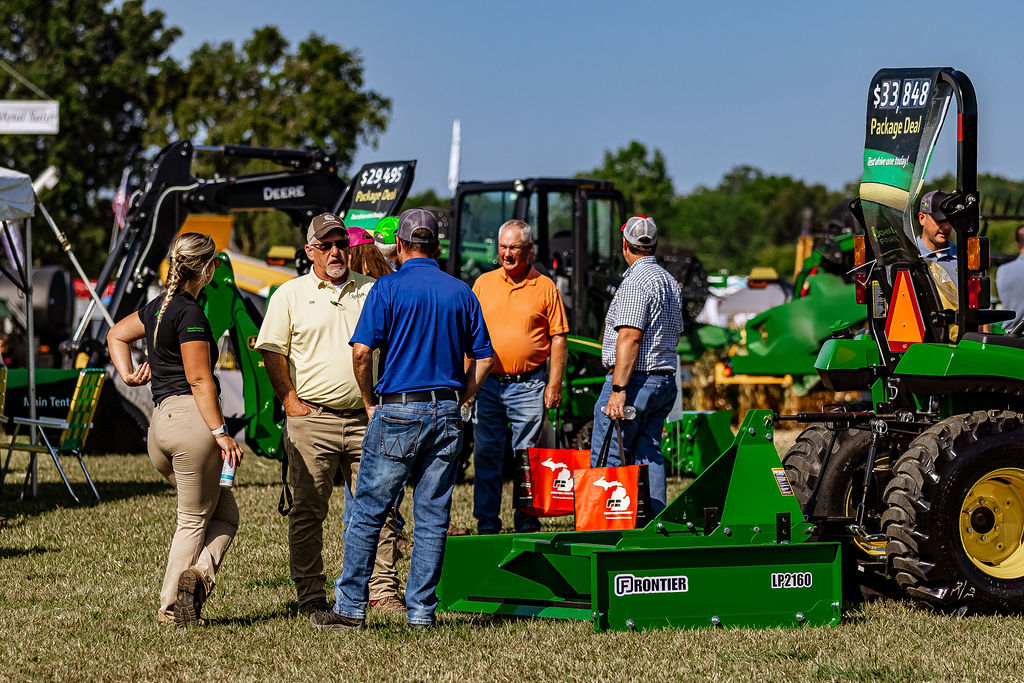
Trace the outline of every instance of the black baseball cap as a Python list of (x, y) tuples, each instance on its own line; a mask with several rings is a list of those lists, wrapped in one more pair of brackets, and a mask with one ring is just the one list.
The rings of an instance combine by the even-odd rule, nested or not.
[(930, 215), (935, 221), (943, 221), (947, 220), (940, 208), (940, 203), (952, 195), (936, 190), (927, 193), (922, 197), (920, 205), (920, 211)]

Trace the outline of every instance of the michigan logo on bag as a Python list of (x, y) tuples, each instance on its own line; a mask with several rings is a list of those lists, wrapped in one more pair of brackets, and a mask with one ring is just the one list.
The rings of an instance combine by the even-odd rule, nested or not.
[(548, 458), (540, 464), (556, 473), (551, 486), (552, 492), (565, 493), (571, 493), (574, 487), (571, 471), (565, 463), (561, 462), (556, 462)]
[[(628, 516), (632, 516), (630, 505), (632, 501), (626, 489), (620, 481), (616, 480), (609, 482), (602, 477), (592, 484), (601, 488), (608, 492), (608, 497), (605, 503), (606, 518), (619, 518), (624, 511)], [(620, 513), (620, 515), (609, 515), (609, 513)]]

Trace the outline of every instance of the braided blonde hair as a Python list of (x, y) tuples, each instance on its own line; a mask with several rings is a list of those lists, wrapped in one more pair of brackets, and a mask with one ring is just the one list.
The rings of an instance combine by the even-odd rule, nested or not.
[(193, 232), (181, 233), (171, 245), (167, 258), (169, 266), (166, 284), (166, 292), (157, 315), (153, 338), (154, 348), (157, 343), (157, 335), (162, 317), (173, 296), (186, 285), (204, 276), (205, 269), (216, 255), (215, 242), (210, 236)]

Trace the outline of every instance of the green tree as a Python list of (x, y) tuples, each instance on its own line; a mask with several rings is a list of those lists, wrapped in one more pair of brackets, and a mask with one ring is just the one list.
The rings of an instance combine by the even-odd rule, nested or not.
[[(164, 14), (157, 10), (146, 12), (140, 0), (129, 0), (112, 6), (105, 0), (5, 0), (0, 57), (60, 105), (60, 133), (56, 135), (0, 135), (0, 164), (35, 176), (53, 164), (62, 175), (59, 184), (43, 196), (44, 203), (60, 227), (67, 233), (88, 272), (97, 272), (105, 257), (112, 220), (110, 197), (125, 167), (137, 162), (143, 148), (151, 105), (161, 87), (162, 76), (173, 62), (165, 53), (181, 31), (164, 25)], [(66, 265), (66, 260), (49, 230), (37, 220), (33, 250), (40, 262)], [(36, 99), (36, 95), (8, 73), (0, 71), (0, 99)]]
[(411, 208), (428, 207), (439, 207), (448, 210), (451, 203), (451, 199), (446, 197), (440, 197), (434, 189), (429, 189), (416, 194), (410, 194), (403, 203), (400, 211), (404, 211)]
[(671, 211), (675, 194), (671, 180), (668, 176), (664, 156), (657, 148), (651, 154), (643, 143), (635, 140), (613, 152), (605, 151), (602, 165), (590, 171), (580, 173), (575, 177), (614, 181), (617, 189), (624, 194), (627, 212), (631, 214), (640, 213), (652, 216), (659, 224), (671, 222)]
[[(171, 71), (159, 95), (171, 113), (157, 121), (150, 143), (161, 146), (174, 139), (189, 138), (203, 145), (235, 144), (300, 149), (311, 145), (324, 149), (334, 158), (341, 173), (348, 171), (360, 142), (375, 147), (380, 133), (386, 128), (391, 106), (389, 99), (365, 87), (362, 58), (357, 51), (345, 49), (313, 33), (293, 49), (277, 28), (269, 26), (256, 29), (237, 51), (233, 43), (204, 44), (191, 53), (187, 67)], [(236, 216), (235, 240), (243, 252), (260, 255), (272, 244), (295, 241), (295, 231), (286, 217), (275, 212)], [(276, 168), (267, 162), (197, 157), (196, 173), (249, 173)]]
[(706, 267), (743, 272), (755, 265), (772, 265), (783, 275), (790, 273), (795, 249), (793, 245), (807, 223), (814, 232), (825, 225), (832, 210), (842, 197), (841, 193), (830, 191), (822, 185), (810, 185), (788, 176), (765, 175), (761, 170), (748, 166), (737, 166), (726, 173), (716, 188), (700, 187), (692, 194), (678, 198), (674, 210), (676, 218), (670, 233), (675, 239), (695, 248)]

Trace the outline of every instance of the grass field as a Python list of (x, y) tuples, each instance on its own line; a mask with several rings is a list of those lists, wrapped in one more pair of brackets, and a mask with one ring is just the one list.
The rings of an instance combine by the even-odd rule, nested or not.
[[(1012, 617), (955, 618), (931, 613), (908, 604), (884, 601), (848, 608), (840, 627), (796, 630), (712, 630), (598, 634), (583, 622), (513, 620), (442, 614), (436, 631), (411, 632), (402, 617), (371, 612), (365, 632), (313, 632), (305, 618), (295, 616), (294, 592), (288, 574), (285, 520), (277, 514), (279, 464), (249, 456), (239, 471), (236, 493), (242, 517), (242, 525), (203, 615), (213, 622), (208, 628), (180, 629), (156, 626), (155, 615), (158, 591), (174, 519), (173, 494), (143, 455), (93, 457), (86, 459), (104, 498), (101, 504), (73, 507), (50, 464), (41, 463), (43, 481), (40, 498), (21, 507), (11, 501), (16, 490), (9, 477), (0, 505), (0, 515), (7, 518), (0, 535), (0, 680), (315, 680), (699, 680), (1024, 681), (1024, 620)], [(332, 575), (341, 567), (341, 506), (330, 513), (325, 557)], [(470, 485), (457, 488), (453, 511), (455, 524), (472, 528)], [(66, 467), (81, 494), (86, 488), (73, 460)], [(512, 526), (506, 497), (504, 520)], [(15, 457), (16, 467), (24, 469), (26, 459)]]

